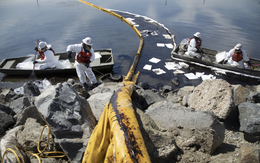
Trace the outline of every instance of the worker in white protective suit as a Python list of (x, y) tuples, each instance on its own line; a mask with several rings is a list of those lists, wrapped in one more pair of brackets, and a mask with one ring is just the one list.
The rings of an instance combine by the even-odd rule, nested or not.
[(40, 43), (39, 41), (39, 44), (38, 49), (36, 46), (34, 50), (36, 50), (39, 54), (39, 59), (36, 60), (32, 63), (34, 64), (38, 63), (41, 64), (39, 69), (41, 70), (49, 68), (55, 68), (56, 66), (57, 61), (56, 60), (54, 56), (55, 52), (54, 51), (51, 47), (51, 45), (46, 43), (46, 42), (41, 41)]
[(225, 58), (225, 59), (224, 63), (226, 63), (231, 65), (235, 67), (244, 68), (245, 68), (244, 61), (249, 65), (247, 66), (251, 66), (251, 61), (250, 63), (249, 58), (247, 54), (242, 48), (242, 44), (240, 43), (237, 44), (237, 45), (228, 52)]
[(201, 55), (203, 52), (201, 48), (200, 47), (202, 43), (201, 36), (200, 32), (196, 32), (194, 35), (194, 37), (190, 37), (192, 38), (188, 41), (188, 45), (187, 52), (185, 54), (195, 58), (200, 59), (202, 58), (202, 55)]
[(81, 83), (86, 88), (87, 88), (87, 84), (86, 77), (90, 80), (90, 82), (93, 86), (97, 86), (99, 84), (96, 79), (95, 75), (92, 70), (91, 67), (90, 63), (95, 60), (95, 54), (93, 49), (92, 46), (93, 45), (92, 40), (90, 37), (85, 37), (87, 38), (83, 39), (81, 44), (73, 44), (68, 46), (67, 49), (68, 58), (71, 58), (72, 51), (76, 52), (75, 59), (75, 64), (77, 75)]

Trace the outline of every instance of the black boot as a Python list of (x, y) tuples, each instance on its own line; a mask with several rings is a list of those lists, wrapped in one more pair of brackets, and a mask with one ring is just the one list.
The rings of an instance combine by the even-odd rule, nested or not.
[(88, 86), (87, 83), (84, 83), (83, 85), (87, 90)]

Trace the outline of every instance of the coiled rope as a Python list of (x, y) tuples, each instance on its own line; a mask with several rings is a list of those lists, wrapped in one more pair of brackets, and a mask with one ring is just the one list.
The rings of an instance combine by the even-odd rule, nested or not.
[(79, 0), (79, 1), (88, 5), (95, 8), (107, 13), (119, 19), (124, 22), (128, 25), (134, 30), (138, 37), (139, 37), (140, 41), (139, 47), (134, 60), (127, 75), (124, 80), (125, 81), (131, 81), (131, 80), (133, 76), (138, 62), (140, 58), (143, 45), (143, 38), (141, 34), (137, 28), (126, 19), (122, 16), (111, 11), (95, 5), (90, 3), (83, 0)]
[[(26, 150), (18, 146), (15, 146), (15, 148), (19, 153), (20, 156), (23, 163), (25, 163), (24, 160), (23, 156), (22, 155), (19, 150), (20, 149), (34, 156), (38, 159), (39, 163), (41, 163), (40, 157), (45, 158), (60, 158), (65, 156), (65, 153), (60, 151), (44, 152), (46, 149), (48, 145), (49, 139), (49, 129), (48, 125), (45, 125), (42, 130), (38, 141), (37, 149), (39, 153), (33, 153)], [(46, 127), (48, 128), (48, 132), (46, 145), (45, 146), (43, 150), (41, 152), (40, 147), (40, 143), (43, 132)], [(4, 157), (7, 151), (11, 151), (15, 156), (18, 162), (18, 163), (22, 163), (21, 162), (17, 154), (13, 149), (9, 148), (7, 148), (4, 153), (2, 158), (1, 163), (5, 162), (4, 161)], [(60, 154), (62, 155), (52, 156), (48, 156), (48, 154)]]

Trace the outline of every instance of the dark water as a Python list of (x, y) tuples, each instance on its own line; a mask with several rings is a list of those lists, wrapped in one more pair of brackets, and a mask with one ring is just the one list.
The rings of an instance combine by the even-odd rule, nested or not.
[[(115, 65), (114, 70), (115, 74), (121, 74), (126, 75), (135, 56), (139, 45), (139, 40), (134, 31), (126, 24), (114, 17), (108, 14), (75, 0), (57, 0), (53, 1), (49, 0), (30, 0), (0, 0), (0, 20), (1, 24), (0, 29), (0, 60), (9, 57), (23, 56), (29, 54), (34, 54), (35, 39), (40, 39), (52, 45), (56, 52), (64, 52), (68, 44), (80, 43), (83, 38), (87, 36), (93, 37), (93, 49), (111, 48), (113, 49)], [(223, 51), (228, 51), (239, 42), (243, 44), (243, 49), (252, 57), (260, 59), (258, 47), (260, 35), (260, 0), (230, 0), (226, 1), (222, 0), (165, 0), (161, 1), (157, 0), (144, 0), (140, 1), (134, 0), (129, 1), (123, 0), (112, 0), (108, 1), (100, 0), (90, 0), (89, 2), (101, 7), (105, 8), (118, 10), (146, 16), (164, 25), (175, 37), (177, 44), (184, 38), (191, 37), (195, 32), (200, 31), (202, 35), (203, 43), (202, 47)], [(5, 77), (4, 74), (0, 74), (1, 83), (0, 87), (10, 86), (10, 82), (13, 87), (20, 84), (21, 79)], [(148, 72), (143, 74), (142, 81), (153, 81), (153, 77)], [(161, 83), (165, 84), (169, 83), (169, 78), (162, 77)], [(140, 58), (145, 61), (151, 58)]]

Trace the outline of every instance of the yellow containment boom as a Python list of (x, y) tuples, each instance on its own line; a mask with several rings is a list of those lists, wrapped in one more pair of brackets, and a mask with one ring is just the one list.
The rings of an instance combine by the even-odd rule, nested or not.
[(125, 86), (120, 89), (113, 95), (108, 103), (105, 107), (103, 112), (99, 119), (99, 121), (91, 135), (86, 149), (83, 158), (83, 163), (109, 163), (116, 162), (139, 163), (151, 163), (150, 158), (146, 148), (134, 110), (132, 104), (131, 96), (133, 92), (134, 86), (138, 78), (139, 72), (133, 77), (135, 69), (140, 57), (143, 44), (143, 40), (142, 36), (136, 27), (123, 17), (113, 12), (97, 6), (83, 0), (78, 0), (81, 2), (91, 6), (105, 12), (118, 18), (126, 23), (135, 31), (138, 36), (140, 40), (140, 44), (135, 58), (133, 63), (126, 77), (123, 82)]
[(129, 70), (127, 75), (124, 80), (126, 81), (130, 81), (132, 78), (134, 74), (135, 70), (136, 67), (141, 55), (141, 51), (143, 46), (143, 38), (141, 34), (137, 28), (126, 19), (122, 16), (111, 11), (95, 5), (90, 3), (83, 0), (79, 0), (79, 1), (88, 5), (95, 8), (107, 13), (119, 19), (129, 25), (135, 32), (139, 38), (140, 40), (140, 42), (138, 50), (132, 65)]
[(97, 125), (92, 133), (90, 138), (85, 152), (83, 158), (83, 163), (109, 163), (113, 162), (142, 163), (151, 163), (150, 158), (146, 148), (134, 110), (132, 104), (131, 96), (134, 88), (135, 83), (139, 74), (139, 73), (134, 77), (133, 81), (125, 81), (123, 82), (125, 86), (120, 89), (111, 97), (110, 102), (106, 105)]

